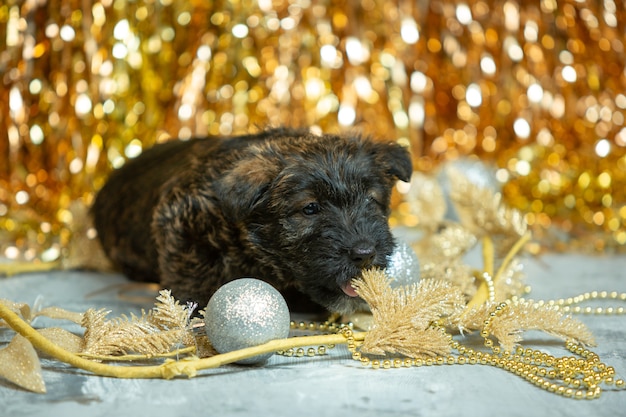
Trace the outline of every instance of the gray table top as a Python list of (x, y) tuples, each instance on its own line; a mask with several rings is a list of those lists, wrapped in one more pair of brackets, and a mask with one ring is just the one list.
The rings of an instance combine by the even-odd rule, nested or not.
[[(415, 367), (385, 370), (365, 368), (351, 358), (345, 346), (338, 346), (327, 355), (308, 358), (291, 358), (275, 355), (262, 367), (225, 366), (215, 370), (201, 371), (196, 378), (168, 380), (125, 380), (94, 376), (49, 359), (42, 359), (43, 375), (47, 388), (47, 394), (33, 394), (0, 379), (0, 416), (70, 416), (123, 415), (182, 416), (194, 415), (253, 416), (394, 416), (399, 415), (476, 416), (492, 415), (519, 416), (622, 416), (626, 407), (626, 390), (605, 389), (600, 398), (592, 401), (577, 401), (547, 392), (501, 369), (480, 365)], [(102, 273), (70, 271), (56, 271), (15, 276), (0, 279), (0, 298), (32, 304), (39, 298), (39, 304), (83, 312), (88, 308), (109, 308), (116, 314), (135, 312), (152, 304), (140, 305), (120, 300), (114, 286), (126, 282), (122, 276)], [(587, 256), (576, 254), (550, 254), (535, 258), (524, 258), (527, 283), (532, 286), (531, 298), (550, 299), (568, 297), (595, 290), (626, 292), (626, 256)], [(626, 378), (626, 315), (616, 316), (577, 315), (595, 335), (598, 346), (592, 349), (607, 364), (614, 367), (619, 377)], [(525, 345), (561, 356), (569, 355), (561, 341), (542, 334), (530, 332), (525, 338)], [(1, 329), (0, 342), (7, 342), (12, 336), (11, 330)], [(624, 302), (613, 307), (626, 307)]]

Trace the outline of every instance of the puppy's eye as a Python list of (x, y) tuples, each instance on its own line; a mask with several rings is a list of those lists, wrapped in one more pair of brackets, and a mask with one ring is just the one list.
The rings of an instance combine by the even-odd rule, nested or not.
[(384, 207), (384, 205), (381, 201), (381, 198), (376, 194), (372, 194), (367, 197), (367, 199), (368, 201), (382, 207)]
[(321, 208), (319, 204), (315, 202), (314, 202), (307, 204), (302, 210), (303, 213), (308, 216), (318, 214), (321, 210)]

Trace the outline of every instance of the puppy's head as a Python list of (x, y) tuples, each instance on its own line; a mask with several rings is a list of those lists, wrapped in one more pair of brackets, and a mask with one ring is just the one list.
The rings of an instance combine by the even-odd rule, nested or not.
[(304, 135), (282, 138), (251, 146), (247, 154), (217, 185), (218, 195), (233, 219), (243, 225), (248, 234), (248, 239), (260, 255), (259, 261), (273, 266), (277, 272), (278, 287), (293, 286), (319, 304), (334, 312), (348, 313), (364, 306), (364, 302), (357, 296), (349, 282), (367, 268), (384, 268), (394, 248), (394, 241), (388, 226), (389, 207), (392, 188), (397, 180), (409, 181), (412, 171), (410, 156), (406, 150), (397, 144), (377, 142), (359, 137), (321, 136)]

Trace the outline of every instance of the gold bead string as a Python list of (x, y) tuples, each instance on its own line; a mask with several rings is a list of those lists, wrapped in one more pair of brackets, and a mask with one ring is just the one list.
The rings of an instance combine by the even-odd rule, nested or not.
[[(558, 358), (538, 350), (517, 348), (514, 354), (508, 351), (504, 351), (498, 346), (493, 346), (493, 341), (489, 338), (492, 321), (499, 316), (510, 306), (512, 302), (502, 302), (496, 306), (485, 321), (481, 335), (484, 339), (484, 345), (492, 350), (494, 355), (490, 355), (489, 364), (505, 369), (548, 391), (561, 395), (578, 399), (591, 399), (598, 398), (601, 393), (600, 384), (610, 385), (614, 384), (619, 388), (624, 388), (625, 384), (624, 379), (615, 379), (615, 370), (601, 362), (597, 354), (572, 341), (566, 341), (565, 348), (581, 358), (569, 357)], [(592, 296), (590, 292), (587, 300)]]
[(282, 356), (291, 357), (305, 357), (323, 356), (327, 354), (329, 349), (334, 348), (334, 345), (321, 345), (316, 348), (312, 347), (304, 348), (290, 348), (286, 350), (280, 350), (275, 353)]
[(297, 322), (293, 320), (290, 323), (290, 329), (298, 331), (308, 331), (320, 333), (336, 333), (342, 328), (346, 326), (352, 328), (354, 324), (350, 323), (341, 323), (331, 318), (323, 322), (308, 321), (310, 322), (300, 321)]
[(370, 358), (359, 352), (353, 329), (346, 327), (339, 330), (346, 338), (347, 346), (354, 360), (360, 361), (363, 366), (370, 366), (374, 369), (404, 368), (439, 365), (473, 365), (477, 364), (494, 366), (503, 369), (524, 379), (542, 389), (568, 398), (581, 399), (592, 399), (599, 398), (602, 392), (601, 385), (614, 386), (619, 389), (626, 389), (626, 381), (616, 378), (614, 368), (601, 362), (598, 355), (573, 341), (566, 341), (565, 348), (576, 356), (556, 357), (541, 351), (528, 348), (518, 347), (512, 352), (503, 350), (498, 346), (494, 346), (490, 336), (490, 329), (492, 320), (502, 314), (509, 305), (508, 301), (497, 305), (490, 314), (481, 333), (485, 345), (491, 352), (483, 352), (461, 344), (441, 326), (433, 323), (433, 327), (438, 329), (448, 338), (450, 346), (457, 353), (441, 356), (414, 358), (405, 357), (385, 358)]
[(487, 287), (488, 293), (488, 300), (491, 302), (495, 301), (495, 286), (494, 281), (492, 277), (489, 273), (485, 272), (481, 275), (481, 278), (485, 283)]
[[(311, 322), (299, 321), (297, 322), (292, 320), (290, 323), (290, 329), (293, 331), (302, 331), (323, 334), (335, 334), (345, 327), (349, 328), (353, 328), (353, 323), (340, 323), (332, 319), (321, 322), (309, 321)], [(277, 351), (277, 354), (288, 357), (304, 357), (323, 356), (327, 354), (329, 350), (334, 349), (335, 345), (329, 344), (331, 345), (321, 345), (316, 347), (300, 348), (293, 348)]]
[(594, 307), (588, 306), (584, 307), (577, 304), (594, 300), (611, 301), (617, 301), (626, 302), (626, 293), (614, 291), (593, 291), (583, 293), (577, 296), (546, 301), (542, 300), (535, 301), (514, 297), (511, 301), (518, 302), (533, 302), (533, 307), (549, 306), (557, 310), (567, 314), (604, 315), (624, 315), (626, 311), (624, 307), (616, 307), (612, 306), (606, 307)]

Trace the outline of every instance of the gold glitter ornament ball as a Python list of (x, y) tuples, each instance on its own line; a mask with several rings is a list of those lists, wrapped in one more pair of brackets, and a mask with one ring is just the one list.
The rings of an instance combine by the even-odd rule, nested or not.
[[(290, 326), (290, 315), (286, 302), (280, 293), (270, 285), (260, 280), (252, 278), (242, 278), (230, 282), (220, 287), (210, 299), (206, 309), (205, 320), (206, 334), (213, 347), (220, 353), (225, 353), (266, 343), (272, 340), (288, 337)], [(273, 353), (268, 353), (241, 360), (238, 364), (259, 364), (267, 360)]]

